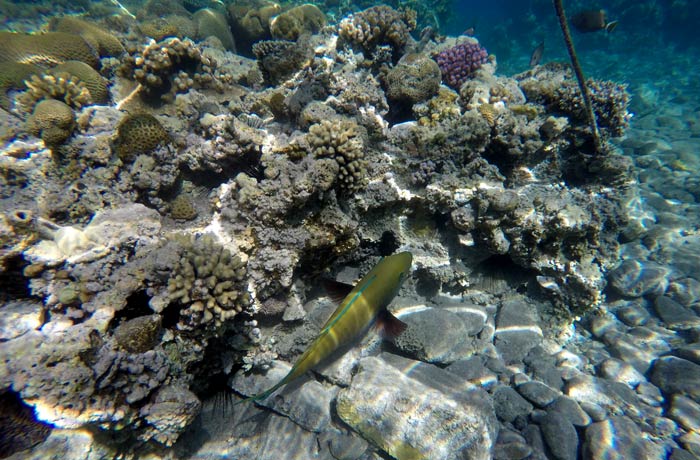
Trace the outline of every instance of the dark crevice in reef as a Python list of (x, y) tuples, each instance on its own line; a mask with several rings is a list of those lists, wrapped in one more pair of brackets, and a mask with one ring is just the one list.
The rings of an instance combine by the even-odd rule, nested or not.
[(24, 403), (17, 392), (9, 390), (0, 393), (0, 458), (5, 458), (17, 453), (28, 449), (46, 440), (51, 432), (51, 426), (36, 419), (33, 409)]
[(21, 256), (17, 255), (4, 261), (5, 267), (0, 273), (0, 301), (7, 302), (15, 300), (24, 299), (31, 297), (31, 293), (29, 289), (27, 278), (23, 276), (22, 271), (27, 264)]

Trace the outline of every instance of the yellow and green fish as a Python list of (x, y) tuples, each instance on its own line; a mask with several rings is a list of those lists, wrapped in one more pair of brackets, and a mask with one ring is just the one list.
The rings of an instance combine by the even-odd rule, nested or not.
[(238, 402), (252, 401), (265, 399), (281, 387), (307, 372), (329, 356), (342, 345), (357, 337), (376, 321), (378, 329), (389, 335), (399, 335), (407, 326), (388, 311), (387, 307), (396, 295), (404, 279), (409, 275), (412, 262), (412, 253), (402, 252), (384, 258), (353, 287), (333, 281), (328, 289), (345, 295), (335, 311), (327, 321), (319, 334), (294, 365), (287, 375), (274, 386), (263, 392)]

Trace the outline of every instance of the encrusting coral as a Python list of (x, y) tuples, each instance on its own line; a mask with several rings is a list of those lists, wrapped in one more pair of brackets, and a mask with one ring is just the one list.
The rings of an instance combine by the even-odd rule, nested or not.
[(366, 162), (364, 158), (363, 146), (358, 131), (358, 126), (353, 122), (345, 120), (339, 122), (327, 120), (323, 120), (322, 122), (311, 126), (307, 138), (313, 154), (319, 158), (331, 158), (338, 164), (337, 183), (342, 190), (355, 191), (363, 186), (366, 174)]
[(141, 113), (127, 115), (122, 119), (117, 127), (116, 134), (114, 141), (114, 149), (120, 159), (124, 162), (132, 162), (136, 156), (150, 153), (159, 146), (170, 142), (170, 137), (168, 133), (162, 125), (156, 118), (149, 114)]

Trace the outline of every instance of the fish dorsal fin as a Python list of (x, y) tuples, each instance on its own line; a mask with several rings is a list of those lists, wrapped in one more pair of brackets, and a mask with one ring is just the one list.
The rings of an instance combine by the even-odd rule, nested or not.
[(376, 320), (376, 331), (383, 337), (388, 338), (397, 337), (407, 328), (407, 324), (400, 320), (390, 312), (384, 308), (379, 314)]
[(323, 286), (326, 291), (328, 295), (336, 304), (340, 304), (351, 291), (355, 286), (348, 284), (325, 278), (327, 279), (323, 279)]

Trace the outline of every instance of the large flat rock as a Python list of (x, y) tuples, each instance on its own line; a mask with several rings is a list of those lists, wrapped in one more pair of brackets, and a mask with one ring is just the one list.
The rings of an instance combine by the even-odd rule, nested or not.
[(337, 400), (337, 412), (342, 419), (363, 436), (397, 459), (424, 459), (437, 460), (444, 459), (485, 460), (490, 459), (497, 432), (497, 423), (491, 400), (486, 392), (435, 366), (383, 353), (382, 358), (372, 357), (363, 359), (350, 387), (340, 391)]

